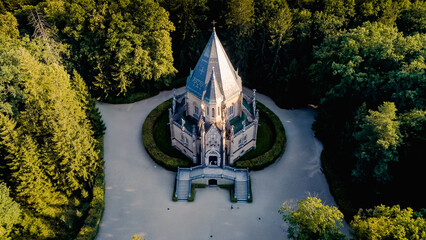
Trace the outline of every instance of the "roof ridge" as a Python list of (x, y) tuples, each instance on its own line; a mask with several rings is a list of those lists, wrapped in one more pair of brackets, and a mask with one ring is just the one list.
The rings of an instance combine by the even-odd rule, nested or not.
[(186, 90), (191, 93), (199, 99), (203, 99), (203, 92), (207, 89), (210, 82), (211, 76), (214, 70), (215, 81), (217, 81), (217, 86), (220, 93), (224, 99), (231, 97), (243, 90), (242, 89), (241, 79), (238, 75), (231, 63), (215, 31), (214, 30), (200, 57), (192, 73), (187, 79)]

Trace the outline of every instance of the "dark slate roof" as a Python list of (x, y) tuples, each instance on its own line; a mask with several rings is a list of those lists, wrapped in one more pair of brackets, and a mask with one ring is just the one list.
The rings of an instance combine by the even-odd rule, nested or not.
[(201, 99), (205, 90), (206, 90), (214, 68), (214, 74), (222, 94), (225, 99), (226, 99), (242, 91), (242, 85), (241, 80), (231, 63), (214, 29), (213, 32), (195, 68), (187, 79), (186, 90)]
[(205, 94), (204, 95), (203, 100), (208, 103), (215, 103), (220, 102), (223, 100), (223, 96), (219, 87), (219, 85), (216, 79), (215, 74), (214, 68), (213, 68), (210, 79), (207, 85)]

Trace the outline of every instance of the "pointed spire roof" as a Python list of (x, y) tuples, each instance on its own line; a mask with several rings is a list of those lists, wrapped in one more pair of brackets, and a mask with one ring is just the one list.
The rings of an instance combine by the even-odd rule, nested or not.
[(220, 89), (215, 76), (215, 72), (214, 67), (212, 67), (212, 71), (210, 79), (206, 87), (206, 91), (204, 95), (203, 100), (208, 103), (215, 103), (220, 102), (223, 100), (223, 96)]
[(212, 85), (216, 88), (220, 88), (219, 94), (220, 92), (224, 99), (227, 99), (241, 92), (242, 88), (241, 78), (235, 70), (230, 61), (214, 29), (213, 32), (195, 68), (187, 79), (186, 90), (201, 99), (205, 90), (207, 94), (209, 84), (213, 74), (216, 81), (213, 81)]

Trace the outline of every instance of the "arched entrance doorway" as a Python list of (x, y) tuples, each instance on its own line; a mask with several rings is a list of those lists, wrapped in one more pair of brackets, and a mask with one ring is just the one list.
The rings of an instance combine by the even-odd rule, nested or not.
[(208, 184), (209, 186), (216, 185), (217, 185), (217, 180), (215, 179), (209, 179)]
[(208, 151), (205, 158), (205, 165), (210, 166), (219, 166), (221, 165), (221, 161), (219, 153), (216, 151)]
[(217, 166), (218, 164), (218, 160), (217, 156), (216, 156), (212, 155), (214, 156), (209, 156), (209, 165)]

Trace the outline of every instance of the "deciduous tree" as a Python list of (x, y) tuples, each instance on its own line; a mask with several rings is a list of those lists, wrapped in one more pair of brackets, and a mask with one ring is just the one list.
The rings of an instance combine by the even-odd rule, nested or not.
[(356, 240), (361, 240), (366, 239), (371, 240), (388, 239), (392, 240), (401, 239), (422, 239), (426, 238), (426, 221), (422, 218), (413, 216), (413, 211), (411, 208), (401, 209), (399, 205), (388, 207), (380, 204), (373, 209), (363, 210), (361, 208), (359, 212), (351, 223), (351, 227), (353, 228), (353, 234)]
[(379, 107), (378, 111), (369, 110), (369, 114), (364, 117), (363, 122), (360, 127), (361, 131), (354, 133), (354, 137), (359, 143), (359, 147), (355, 154), (357, 159), (356, 166), (352, 173), (356, 180), (364, 180), (372, 177), (379, 183), (385, 183), (391, 180), (391, 176), (389, 172), (389, 163), (398, 161), (397, 147), (400, 143), (399, 128), (399, 121), (397, 121), (396, 110), (395, 104), (391, 102), (385, 102)]
[(345, 236), (340, 231), (340, 229), (343, 225), (343, 215), (336, 207), (332, 207), (322, 204), (321, 199), (314, 197), (308, 197), (297, 202), (297, 208), (292, 207), (285, 201), (279, 211), (279, 213), (283, 215), (283, 220), (289, 224), (288, 231), (288, 237), (292, 239), (302, 240), (329, 239), (345, 239)]

